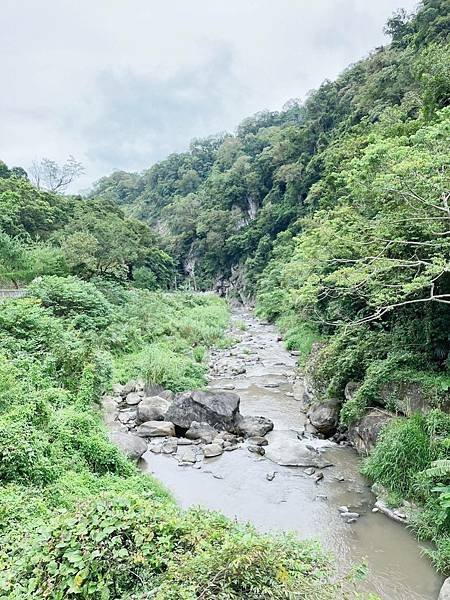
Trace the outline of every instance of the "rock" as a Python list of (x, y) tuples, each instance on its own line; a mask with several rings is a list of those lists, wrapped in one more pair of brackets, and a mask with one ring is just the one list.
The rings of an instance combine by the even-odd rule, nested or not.
[(131, 393), (143, 391), (144, 389), (144, 384), (143, 380), (132, 380), (125, 384), (122, 388), (121, 395), (126, 396)]
[(129, 405), (136, 405), (140, 403), (142, 399), (141, 393), (137, 392), (131, 392), (126, 395), (125, 402)]
[(220, 445), (223, 449), (224, 443), (224, 442), (223, 438), (216, 436), (212, 441), (211, 443)]
[(140, 424), (147, 421), (163, 421), (166, 413), (171, 403), (167, 399), (157, 396), (153, 397), (147, 397), (142, 399), (137, 408), (137, 419)]
[(450, 600), (450, 577), (444, 581), (444, 582), (441, 588), (438, 600)]
[(373, 507), (375, 508), (372, 508), (372, 513), (376, 513), (380, 511), (379, 510), (377, 507)]
[(265, 437), (261, 436), (255, 436), (247, 438), (248, 443), (252, 445), (261, 446), (266, 446), (268, 445), (268, 441)]
[(324, 478), (324, 474), (321, 472), (318, 472), (314, 477), (316, 485), (317, 484)]
[(172, 438), (164, 441), (161, 448), (163, 454), (173, 454), (177, 451), (178, 443), (176, 438)]
[(237, 421), (236, 426), (236, 432), (246, 437), (262, 437), (272, 430), (274, 426), (272, 421), (266, 417), (258, 416), (240, 416)]
[(186, 445), (192, 446), (196, 441), (197, 440), (193, 440), (181, 437), (182, 438), (177, 438), (179, 447), (180, 446), (188, 446)]
[(313, 475), (315, 473), (315, 469), (311, 467), (310, 467), (306, 469), (304, 469), (304, 473), (308, 475), (309, 476)]
[(360, 453), (367, 454), (373, 449), (378, 439), (380, 432), (385, 425), (390, 422), (394, 415), (385, 411), (374, 409), (367, 413), (355, 424), (349, 426), (348, 431), (348, 437), (357, 451)]
[(147, 443), (140, 437), (129, 433), (111, 432), (109, 435), (109, 439), (124, 452), (129, 459), (138, 460), (147, 450)]
[(275, 477), (277, 472), (270, 472), (272, 473), (267, 473), (266, 475), (266, 479), (269, 481), (273, 481), (273, 480)]
[(357, 392), (361, 385), (361, 383), (354, 381), (349, 381), (346, 385), (344, 391), (344, 396), (346, 400), (352, 400), (356, 392)]
[(145, 396), (150, 397), (159, 396), (165, 392), (165, 390), (163, 386), (159, 384), (155, 384), (154, 382), (149, 382), (145, 384), (144, 388)]
[(250, 445), (249, 447), (248, 445), (248, 451), (262, 456), (265, 454), (265, 450), (263, 447), (254, 445)]
[(278, 388), (280, 385), (280, 383), (274, 382), (271, 382), (264, 384), (264, 387), (267, 388)]
[(375, 508), (378, 508), (378, 510), (393, 520), (404, 524), (408, 522), (407, 516), (403, 513), (400, 517), (396, 511), (389, 508), (383, 500), (379, 499), (375, 504)]
[(171, 404), (166, 414), (166, 418), (172, 422), (177, 426), (184, 429), (189, 429), (193, 421), (200, 423), (206, 422), (210, 425), (221, 429), (230, 430), (234, 429), (239, 409), (240, 400), (238, 395), (230, 392), (196, 391), (182, 393), (177, 396)]
[(205, 458), (208, 458), (218, 456), (222, 454), (223, 450), (221, 446), (217, 444), (208, 444), (203, 447), (203, 453)]
[[(384, 406), (394, 404), (395, 410), (407, 416), (417, 412), (426, 413), (430, 411), (434, 406), (431, 398), (424, 385), (416, 382), (391, 381), (380, 388), (380, 393)], [(440, 407), (444, 412), (450, 412), (450, 398), (448, 395), (442, 399)]]
[(210, 444), (216, 437), (218, 433), (212, 426), (205, 422), (200, 423), (196, 421), (192, 421), (190, 428), (186, 431), (185, 437), (192, 440), (200, 440), (206, 443)]
[(187, 447), (178, 452), (177, 457), (178, 460), (180, 465), (187, 464), (194, 464), (197, 460), (196, 452), (195, 452), (194, 448), (190, 447)]
[(118, 419), (120, 422), (125, 424), (130, 422), (131, 421), (135, 419), (136, 414), (134, 411), (128, 410), (122, 410), (124, 411), (120, 411), (118, 415)]
[(312, 405), (308, 411), (307, 415), (311, 423), (319, 433), (329, 436), (335, 433), (338, 424), (341, 405), (341, 403), (337, 401), (329, 401), (325, 403), (317, 403)]
[(236, 367), (232, 369), (232, 373), (235, 375), (240, 375), (246, 373), (246, 369), (243, 365), (242, 367)]
[(312, 467), (321, 468), (332, 465), (318, 454), (307, 449), (301, 441), (285, 439), (273, 442), (267, 447), (265, 457), (280, 465), (285, 466)]
[(360, 517), (359, 513), (354, 512), (350, 512), (346, 511), (348, 512), (341, 512), (340, 515), (343, 519), (355, 519), (355, 520)]
[(301, 352), (296, 350), (292, 350), (291, 349), (290, 354), (295, 357), (301, 356)]
[(348, 507), (344, 505), (339, 507), (338, 506), (338, 511), (341, 513), (348, 513), (349, 511)]
[(225, 384), (220, 388), (223, 390), (233, 390), (235, 389), (235, 385), (231, 384)]
[(117, 383), (112, 386), (112, 390), (114, 395), (118, 396), (122, 396), (123, 395), (124, 387), (123, 385)]
[(112, 396), (103, 396), (101, 400), (101, 408), (104, 422), (107, 426), (112, 425), (118, 416), (117, 404), (116, 399)]
[(175, 436), (175, 428), (173, 422), (163, 421), (149, 421), (142, 424), (137, 427), (137, 434), (141, 437), (156, 437)]
[(225, 446), (224, 445), (224, 450), (227, 451), (233, 451), (239, 448), (239, 446), (235, 444), (231, 444), (233, 445)]
[(170, 390), (164, 390), (158, 394), (157, 395), (157, 396), (166, 400), (170, 403), (173, 401), (175, 394)]
[(316, 496), (316, 500), (326, 501), (328, 500), (328, 496), (324, 494), (319, 494)]

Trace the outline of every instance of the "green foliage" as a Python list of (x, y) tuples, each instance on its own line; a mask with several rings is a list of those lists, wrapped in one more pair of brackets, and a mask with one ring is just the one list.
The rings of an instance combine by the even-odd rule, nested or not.
[(183, 514), (170, 503), (157, 503), (150, 496), (128, 493), (119, 497), (109, 494), (95, 498), (78, 506), (75, 512), (62, 511), (44, 531), (33, 536), (32, 543), (16, 555), (12, 568), (3, 573), (0, 584), (11, 598), (115, 598), (152, 590), (156, 598), (204, 598), (288, 598), (294, 591), (306, 598), (337, 598), (339, 585), (328, 584), (327, 578), (331, 571), (326, 558), (315, 545), (302, 543), (286, 537), (276, 538), (256, 533), (253, 529), (235, 524), (216, 514), (198, 510)]

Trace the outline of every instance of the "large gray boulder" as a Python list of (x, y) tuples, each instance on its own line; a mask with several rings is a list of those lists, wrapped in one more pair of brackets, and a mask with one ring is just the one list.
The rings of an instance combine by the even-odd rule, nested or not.
[(308, 449), (302, 442), (294, 440), (284, 439), (272, 443), (267, 446), (265, 452), (265, 457), (282, 466), (308, 467), (323, 468), (332, 464), (317, 453)]
[(391, 421), (394, 415), (380, 409), (372, 409), (367, 413), (357, 422), (349, 426), (347, 435), (357, 451), (362, 454), (369, 454), (376, 444), (382, 429), (385, 425)]
[(269, 431), (273, 430), (274, 424), (270, 419), (260, 416), (243, 416), (239, 415), (236, 425), (235, 430), (239, 435), (243, 435), (245, 437), (260, 437), (266, 435)]
[(450, 577), (445, 580), (441, 589), (440, 592), (438, 600), (450, 600)]
[(240, 398), (237, 394), (219, 391), (188, 391), (177, 396), (170, 406), (166, 414), (166, 418), (182, 429), (189, 429), (193, 421), (201, 423), (204, 422), (212, 426), (229, 431), (233, 431), (239, 411)]
[(138, 426), (136, 432), (138, 436), (143, 437), (171, 437), (175, 436), (175, 428), (173, 422), (163, 421), (148, 421)]
[(340, 402), (331, 400), (326, 402), (316, 403), (311, 406), (307, 414), (311, 423), (316, 429), (320, 433), (324, 435), (329, 436), (335, 433), (338, 424), (341, 405)]
[(129, 459), (138, 460), (147, 450), (147, 443), (142, 438), (130, 433), (112, 432), (109, 435), (110, 440), (124, 452)]
[(137, 420), (139, 423), (143, 423), (147, 421), (164, 421), (166, 413), (170, 405), (170, 401), (156, 395), (155, 397), (148, 397), (143, 399), (138, 406), (137, 411)]
[(216, 438), (218, 434), (217, 430), (207, 423), (206, 422), (200, 423), (193, 421), (190, 427), (186, 432), (185, 437), (190, 440), (201, 440), (206, 443), (210, 443)]

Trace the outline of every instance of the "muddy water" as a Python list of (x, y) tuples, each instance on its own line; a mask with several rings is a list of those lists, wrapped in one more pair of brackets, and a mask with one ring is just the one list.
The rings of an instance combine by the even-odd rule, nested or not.
[[(366, 482), (359, 474), (359, 459), (352, 449), (334, 446), (323, 451), (333, 466), (323, 470), (325, 478), (317, 483), (300, 468), (282, 467), (250, 452), (244, 447), (216, 458), (204, 460), (200, 468), (180, 467), (174, 457), (145, 453), (145, 468), (166, 485), (183, 507), (199, 505), (254, 524), (262, 530), (295, 530), (301, 538), (318, 538), (336, 557), (343, 570), (352, 563), (365, 559), (369, 566), (369, 575), (365, 586), (367, 590), (377, 592), (383, 600), (436, 600), (441, 582), (426, 558), (421, 555), (419, 546), (413, 537), (403, 526), (372, 510), (375, 499)], [(240, 312), (233, 315), (235, 325), (233, 336), (239, 340), (232, 349), (218, 352), (212, 357), (214, 368), (209, 387), (215, 389), (233, 385), (240, 396), (242, 414), (264, 415), (273, 420), (275, 428), (268, 436), (269, 443), (279, 438), (296, 437), (296, 430), (302, 427), (304, 419), (292, 394), (292, 382), (295, 360), (277, 340), (277, 330), (261, 323), (248, 313)], [(337, 510), (343, 504), (362, 515), (353, 525), (344, 523)], [(276, 472), (273, 481), (266, 480), (266, 474)], [(243, 320), (246, 326), (244, 331), (235, 326)], [(244, 367), (247, 372), (237, 375), (232, 373)]]

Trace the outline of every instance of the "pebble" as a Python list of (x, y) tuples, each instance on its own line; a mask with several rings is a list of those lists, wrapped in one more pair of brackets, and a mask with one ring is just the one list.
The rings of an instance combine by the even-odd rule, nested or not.
[(375, 513), (379, 512), (379, 509), (376, 507), (375, 506), (372, 510), (373, 513)]
[(349, 511), (348, 507), (344, 505), (339, 507), (338, 506), (338, 511), (341, 513), (348, 513)]
[(267, 473), (266, 475), (266, 479), (269, 481), (273, 481), (273, 480), (275, 477), (277, 472), (273, 472), (271, 473)]
[(309, 467), (309, 468), (304, 469), (304, 473), (310, 476), (314, 474), (315, 473), (315, 469), (313, 467)]

